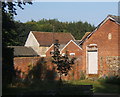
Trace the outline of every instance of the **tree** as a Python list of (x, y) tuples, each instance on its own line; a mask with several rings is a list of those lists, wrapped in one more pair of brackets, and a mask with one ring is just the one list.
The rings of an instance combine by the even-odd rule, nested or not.
[(54, 45), (54, 49), (53, 56), (52, 55), (53, 59), (52, 62), (56, 64), (57, 64), (57, 68), (58, 72), (60, 75), (60, 82), (62, 82), (62, 79), (61, 78), (63, 74), (66, 76), (68, 75), (69, 70), (71, 70), (72, 66), (73, 65), (76, 58), (74, 58), (70, 59), (68, 55), (68, 52), (66, 52), (65, 56), (61, 56), (59, 49), (59, 47), (60, 45), (58, 40), (56, 40)]
[[(15, 2), (12, 0), (11, 1), (10, 3), (8, 0), (5, 0), (5, 2), (2, 2), (2, 12), (5, 13), (9, 13), (12, 18), (14, 15), (17, 15), (16, 10), (16, 6), (17, 6), (22, 9), (25, 9), (21, 6), (23, 5), (30, 4), (32, 4), (32, 2), (26, 2), (26, 0), (17, 0), (17, 2)], [(31, 1), (33, 0), (29, 0)], [(7, 8), (7, 9), (6, 10), (6, 8)]]
[(2, 66), (3, 64), (2, 68), (3, 80), (4, 85), (6, 85), (6, 86), (11, 83), (12, 83), (13, 78), (15, 75), (13, 60), (14, 56), (13, 52), (14, 50), (10, 48), (7, 48), (8, 45), (14, 45), (18, 44), (16, 40), (18, 37), (17, 38), (18, 33), (15, 31), (16, 27), (13, 17), (15, 16), (13, 15), (17, 15), (16, 10), (16, 6), (18, 6), (23, 9), (22, 4), (24, 4), (25, 6), (26, 2), (20, 3), (22, 2), (7, 2), (7, 0), (4, 1), (6, 2), (2, 2), (2, 51), (3, 49), (2, 54)]
[(4, 50), (2, 52), (2, 76), (3, 74), (2, 78), (3, 82), (3, 86), (7, 86), (9, 84), (13, 82), (13, 80), (15, 77), (16, 76), (15, 73), (13, 61), (14, 54), (13, 53), (14, 50), (11, 48), (9, 48), (3, 47)]
[(2, 37), (3, 35), (2, 39), (3, 43), (2, 42), (3, 46), (14, 45), (16, 45), (20, 43), (16, 40), (19, 38), (15, 36), (19, 36), (16, 34), (18, 34), (16, 30), (16, 26), (13, 18), (15, 14), (16, 15), (17, 15), (16, 10), (16, 6), (21, 7), (19, 8), (24, 9), (22, 6), (22, 5), (26, 5), (26, 3), (31, 4), (33, 3), (31, 2), (27, 2), (23, 1), (23, 2), (20, 0), (17, 1), (19, 2), (9, 2), (6, 0), (4, 1), (6, 2), (2, 2)]

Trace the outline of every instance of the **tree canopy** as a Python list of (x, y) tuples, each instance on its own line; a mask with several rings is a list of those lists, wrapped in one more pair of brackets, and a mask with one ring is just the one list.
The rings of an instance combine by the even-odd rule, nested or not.
[[(74, 39), (80, 40), (86, 32), (90, 32), (94, 30), (95, 27), (87, 22), (77, 21), (79, 22), (63, 22), (59, 21), (56, 19), (48, 19), (50, 20), (44, 19), (40, 19), (42, 20), (36, 21), (32, 20), (25, 23), (23, 23), (16, 21), (14, 22), (16, 27), (15, 32), (17, 32), (16, 39), (17, 37), (16, 43), (19, 43), (15, 45), (24, 45), (25, 42), (30, 31), (51, 32), (51, 33), (54, 32), (61, 32), (70, 33), (76, 38)], [(12, 43), (11, 45), (13, 45)]]
[(16, 11), (17, 9), (16, 8), (17, 6), (22, 9), (25, 9), (21, 6), (24, 5), (26, 5), (28, 3), (28, 4), (32, 4), (32, 2), (25, 2), (24, 0), (23, 1), (23, 2), (20, 0), (17, 1), (19, 2), (9, 2), (6, 0), (3, 2), (0, 2), (1, 3), (2, 3), (2, 7), (1, 5), (2, 9), (2, 42), (3, 46), (14, 45), (20, 44), (19, 43), (19, 41), (17, 40), (19, 36), (19, 35), (16, 30), (16, 24), (13, 18), (14, 18), (15, 15), (17, 15)]
[(77, 21), (79, 22), (62, 22), (56, 19), (42, 19), (38, 21), (36, 21), (32, 20), (25, 23), (23, 23), (19, 21), (15, 21), (13, 17), (16, 15), (17, 15), (16, 10), (16, 6), (20, 7), (21, 9), (25, 9), (22, 7), (28, 3), (28, 4), (32, 4), (32, 2), (6, 2), (2, 2), (2, 17), (3, 15), (2, 22), (3, 20), (2, 25), (2, 30), (3, 38), (2, 36), (3, 45), (9, 46), (12, 45), (24, 45), (25, 42), (30, 31), (35, 31), (52, 32), (61, 32), (70, 33), (76, 38), (74, 39), (80, 40), (86, 32), (91, 32), (95, 28), (94, 25), (92, 25), (87, 22)]

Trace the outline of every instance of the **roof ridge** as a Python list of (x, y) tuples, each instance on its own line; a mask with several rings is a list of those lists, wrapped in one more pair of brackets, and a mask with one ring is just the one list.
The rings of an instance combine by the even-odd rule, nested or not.
[(119, 24), (120, 24), (120, 16), (112, 15), (108, 15), (107, 18), (111, 18), (112, 19)]
[(33, 32), (44, 33), (65, 33), (73, 35), (69, 32), (50, 32), (38, 31), (30, 31)]
[(58, 39), (61, 44), (64, 43), (66, 43), (70, 40), (75, 40), (74, 35), (73, 37), (72, 33), (68, 32), (44, 32), (34, 31), (30, 31), (35, 37), (38, 42), (41, 46), (46, 46), (44, 45), (49, 46), (55, 41), (53, 40)]
[(101, 28), (102, 23), (103, 25), (104, 23), (107, 19), (110, 19), (115, 20), (113, 21), (120, 25), (120, 16), (111, 15), (109, 14), (97, 27), (89, 34), (83, 39), (80, 40), (82, 40), (80, 44), (81, 44), (87, 39), (95, 32), (96, 32), (97, 28), (98, 30), (100, 26)]

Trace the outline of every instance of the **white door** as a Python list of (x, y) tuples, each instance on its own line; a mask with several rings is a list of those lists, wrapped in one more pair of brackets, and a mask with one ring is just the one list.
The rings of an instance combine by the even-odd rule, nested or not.
[(93, 50), (95, 51), (88, 51), (88, 61), (87, 59), (88, 63), (87, 61), (88, 65), (87, 63), (88, 74), (98, 74), (98, 54), (97, 50)]

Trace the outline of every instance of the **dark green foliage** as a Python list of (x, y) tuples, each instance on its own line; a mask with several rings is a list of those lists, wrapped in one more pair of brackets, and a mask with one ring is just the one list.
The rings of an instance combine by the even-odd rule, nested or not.
[[(25, 39), (22, 37), (26, 35), (22, 34), (24, 33), (24, 24), (16, 22), (11, 18), (10, 19), (10, 15), (8, 13), (4, 13), (3, 11), (2, 15), (3, 13), (2, 24), (2, 42), (3, 46), (18, 45), (22, 44), (24, 41), (23, 40)], [(22, 29), (22, 33), (21, 31), (20, 29)]]
[(8, 46), (9, 45), (24, 45), (30, 31), (35, 31), (52, 32), (60, 32), (71, 33), (75, 38), (76, 39), (80, 40), (86, 32), (90, 32), (94, 30), (94, 25), (92, 25), (86, 22), (83, 23), (82, 21), (74, 22), (61, 22), (56, 19), (52, 19), (46, 20), (48, 19), (42, 19), (38, 21), (36, 21), (32, 20), (25, 23), (21, 23), (20, 21), (14, 21), (13, 17), (17, 14), (16, 11), (16, 6), (20, 7), (21, 9), (25, 9), (22, 7), (28, 3), (28, 4), (32, 4), (32, 2), (5, 2), (7, 3), (3, 2), (2, 3), (2, 17), (3, 15), (2, 22), (3, 20), (2, 24), (3, 40), (3, 44)]
[(2, 2), (2, 7), (1, 5), (2, 9), (2, 37), (3, 35), (2, 39), (3, 43), (2, 42), (3, 46), (14, 45), (18, 45), (22, 44), (23, 41), (20, 41), (21, 38), (18, 38), (21, 36), (19, 36), (21, 32), (18, 33), (18, 30), (15, 28), (19, 28), (15, 25), (17, 25), (14, 20), (13, 17), (14, 19), (14, 15), (17, 15), (16, 10), (17, 5), (19, 8), (24, 9), (22, 6), (28, 4), (26, 3), (31, 4), (33, 3), (31, 2), (23, 2), (20, 0), (18, 1), (20, 2), (9, 2), (6, 0), (4, 1), (6, 2)]
[[(68, 32), (72, 34), (76, 39), (81, 39), (83, 35), (87, 32), (89, 32), (93, 31), (95, 27), (91, 25), (86, 22), (84, 23), (80, 21), (76, 22), (61, 22), (55, 19), (45, 20), (47, 19), (43, 19), (37, 22), (33, 21), (28, 21), (30, 22), (24, 23), (28, 25), (29, 26), (27, 27), (32, 26), (30, 30), (29, 28), (29, 31), (34, 30), (32, 31), (37, 31), (52, 32), (66, 32), (66, 33)], [(29, 33), (28, 31), (27, 33)]]
[(57, 64), (57, 68), (58, 72), (60, 75), (60, 79), (61, 81), (61, 77), (64, 73), (65, 76), (67, 76), (69, 71), (71, 70), (72, 66), (73, 65), (76, 58), (74, 58), (70, 59), (67, 52), (66, 52), (65, 56), (61, 56), (59, 49), (59, 47), (60, 45), (58, 40), (57, 39), (54, 45), (54, 51), (52, 56), (53, 58), (52, 62), (56, 64)]
[(15, 78), (15, 74), (13, 62), (13, 49), (9, 48), (7, 48), (3, 47), (2, 50), (3, 48), (2, 53), (2, 77), (3, 85), (5, 85), (5, 86), (13, 82), (13, 78)]
[[(72, 22), (74, 23), (70, 22), (71, 23), (65, 22), (61, 22), (55, 19), (51, 20), (41, 19), (43, 20), (37, 21), (39, 22), (33, 21), (34, 20), (24, 23), (22, 23), (18, 21), (14, 21), (12, 20), (13, 25), (14, 23), (14, 29), (11, 31), (10, 29), (8, 34), (12, 36), (10, 37), (7, 36), (10, 36), (5, 34), (6, 37), (9, 37), (6, 39), (5, 37), (6, 41), (4, 41), (8, 44), (6, 45), (24, 45), (30, 31), (36, 31), (51, 32), (60, 32), (71, 33), (75, 38), (76, 39), (80, 40), (86, 32), (91, 31), (93, 31), (95, 27), (90, 25), (91, 24), (86, 23), (88, 22), (82, 23), (81, 21), (79, 22)], [(8, 27), (6, 28), (10, 28), (12, 27)], [(7, 25), (6, 23), (5, 25)], [(3, 32), (5, 32), (4, 30)], [(11, 41), (12, 40), (14, 41)]]
[(103, 79), (104, 78), (102, 78), (98, 80), (102, 82), (102, 83), (115, 84), (120, 85), (120, 77), (118, 76), (109, 76), (111, 77), (107, 77)]
[[(16, 10), (16, 6), (17, 6), (22, 9), (25, 9), (21, 6), (23, 5), (26, 5), (28, 3), (28, 4), (32, 4), (32, 2), (25, 2), (26, 1), (23, 0), (18, 0), (18, 2), (10, 2), (7, 0), (5, 1), (7, 2), (2, 2), (2, 11), (6, 13), (9, 13), (12, 18), (14, 15), (17, 15)], [(21, 1), (25, 1), (23, 2)], [(31, 0), (31, 1), (32, 1), (33, 0)]]
[(2, 2), (0, 0), (0, 4), (2, 3), (2, 7), (1, 5), (2, 9), (2, 69), (3, 85), (7, 85), (6, 86), (11, 83), (12, 83), (13, 78), (15, 75), (15, 73), (13, 63), (13, 49), (7, 48), (8, 45), (19, 45), (20, 43), (21, 42), (17, 39), (19, 39), (19, 35), (16, 29), (17, 27), (15, 22), (13, 18), (13, 16), (17, 14), (16, 12), (16, 8), (17, 6), (21, 8), (22, 9), (23, 9), (22, 5), (25, 5), (27, 3), (31, 4), (31, 2), (21, 2), (21, 0), (18, 1), (20, 2), (8, 2), (8, 0), (5, 0), (5, 2)]
[(93, 31), (95, 27), (93, 26), (92, 26), (86, 22), (84, 23), (80, 21), (78, 22), (61, 22), (55, 19), (45, 20), (47, 19), (43, 19), (38, 21), (37, 22), (33, 20), (30, 21), (25, 23), (17, 22), (15, 22), (16, 27), (14, 28), (16, 28), (15, 31), (17, 33), (16, 37), (17, 37), (15, 41), (16, 41), (20, 44), (18, 45), (24, 45), (25, 42), (27, 38), (30, 31), (39, 31), (43, 32), (41, 31), (46, 32), (63, 32), (68, 33), (68, 32), (72, 34), (75, 38), (76, 39), (81, 39), (84, 34), (89, 31)]

